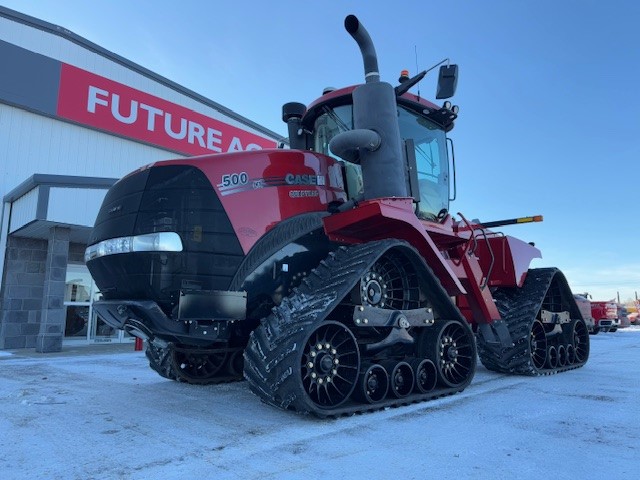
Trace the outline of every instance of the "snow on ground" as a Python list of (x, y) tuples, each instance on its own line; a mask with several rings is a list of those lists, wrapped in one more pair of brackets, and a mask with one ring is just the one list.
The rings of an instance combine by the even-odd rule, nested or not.
[(15, 353), (0, 357), (0, 477), (4, 479), (111, 479), (116, 478), (281, 479), (319, 478), (416, 479), (516, 479), (637, 478), (640, 463), (640, 326), (618, 331), (591, 337), (591, 358), (585, 367), (558, 375), (536, 378), (509, 376), (489, 372), (480, 365), (471, 386), (460, 394), (420, 404), (332, 420), (302, 417), (266, 406), (250, 393), (244, 382), (206, 387), (191, 386), (162, 379), (149, 369), (142, 352), (103, 353), (96, 349), (51, 355)]

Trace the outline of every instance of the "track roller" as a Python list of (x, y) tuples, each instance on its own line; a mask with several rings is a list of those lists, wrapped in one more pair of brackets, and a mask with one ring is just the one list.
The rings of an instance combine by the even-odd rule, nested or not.
[(386, 397), (389, 387), (389, 376), (386, 369), (381, 364), (374, 364), (369, 366), (361, 372), (353, 395), (355, 399), (365, 403), (373, 404), (382, 401)]
[(559, 360), (559, 356), (558, 351), (555, 346), (549, 346), (547, 353), (547, 363), (548, 367), (553, 369), (557, 368)]
[(567, 361), (567, 358), (566, 349), (564, 345), (560, 345), (557, 347), (558, 357), (558, 366), (562, 367), (566, 365)]
[(389, 373), (390, 382), (389, 389), (390, 393), (397, 398), (403, 398), (409, 395), (413, 391), (414, 383), (414, 371), (410, 364), (404, 361), (397, 362), (393, 360), (388, 361), (381, 363)]
[(435, 365), (431, 360), (415, 358), (409, 362), (413, 369), (415, 374), (415, 380), (414, 389), (420, 393), (425, 393), (429, 392), (435, 388), (437, 381), (437, 374)]

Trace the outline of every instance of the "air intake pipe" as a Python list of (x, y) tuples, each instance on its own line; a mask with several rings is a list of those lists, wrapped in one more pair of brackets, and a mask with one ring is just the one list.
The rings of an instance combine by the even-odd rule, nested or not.
[[(396, 98), (394, 89), (390, 84), (380, 81), (379, 77), (377, 57), (374, 46), (368, 33), (355, 16), (350, 15), (345, 18), (345, 28), (358, 44), (362, 55), (365, 72), (365, 84), (359, 86), (352, 92), (353, 100), (354, 130), (342, 133), (333, 138), (330, 143), (331, 151), (348, 161), (360, 163), (362, 167), (365, 200), (389, 197), (408, 197), (406, 171), (398, 122)], [(372, 138), (379, 139), (372, 144)]]

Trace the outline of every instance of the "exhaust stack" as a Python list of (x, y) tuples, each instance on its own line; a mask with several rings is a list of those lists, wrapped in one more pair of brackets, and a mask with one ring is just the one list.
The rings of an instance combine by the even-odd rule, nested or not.
[(348, 33), (352, 36), (359, 46), (363, 59), (365, 74), (365, 83), (374, 83), (379, 82), (380, 78), (376, 51), (372, 41), (366, 29), (362, 27), (358, 19), (354, 15), (350, 15), (345, 18), (344, 26)]
[(399, 129), (395, 89), (388, 83), (380, 81), (377, 57), (373, 43), (367, 31), (355, 16), (350, 15), (345, 18), (345, 28), (358, 44), (362, 55), (365, 73), (365, 84), (358, 86), (353, 92), (354, 130), (336, 135), (330, 142), (331, 151), (345, 160), (361, 164), (364, 188), (364, 200), (389, 197), (408, 197), (408, 182)]

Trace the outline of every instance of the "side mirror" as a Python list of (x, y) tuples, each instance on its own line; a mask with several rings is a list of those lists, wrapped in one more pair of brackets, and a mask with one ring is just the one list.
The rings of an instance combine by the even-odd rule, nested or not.
[(449, 65), (444, 65), (440, 67), (437, 88), (436, 99), (446, 99), (452, 97), (455, 93), (458, 75), (458, 66), (454, 64)]

